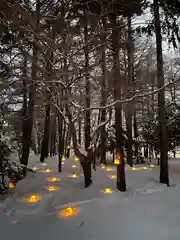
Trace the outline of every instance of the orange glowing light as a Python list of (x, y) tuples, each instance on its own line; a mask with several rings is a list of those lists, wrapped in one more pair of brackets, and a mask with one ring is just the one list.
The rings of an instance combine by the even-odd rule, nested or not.
[(112, 168), (106, 168), (106, 171), (112, 171)]
[(118, 177), (115, 175), (113, 175), (108, 177), (111, 179), (116, 179)]
[(121, 160), (118, 159), (114, 160), (114, 164), (117, 165), (121, 164), (120, 163), (120, 161)]
[(40, 196), (37, 195), (33, 195), (29, 197), (27, 201), (30, 203), (35, 203), (40, 201), (41, 200)]
[(72, 168), (76, 168), (76, 165), (72, 165)]
[(45, 170), (40, 170), (40, 172), (47, 173), (53, 172), (52, 171), (52, 169), (43, 169)]
[(61, 181), (61, 178), (53, 177), (49, 178), (47, 178), (47, 181), (50, 182), (56, 182)]
[(14, 189), (15, 187), (16, 186), (12, 183), (9, 183), (9, 187), (10, 189)]
[(69, 207), (67, 208), (66, 208), (60, 211), (60, 216), (64, 217), (68, 217), (75, 216), (79, 214), (80, 210), (79, 208), (73, 208)]
[(109, 188), (105, 188), (107, 189), (104, 189), (104, 193), (111, 194), (112, 192), (113, 191)]
[(60, 189), (60, 187), (56, 186), (51, 186), (47, 187), (47, 190), (50, 191), (56, 191)]
[(31, 169), (34, 171), (37, 171), (38, 169), (39, 168), (35, 167)]

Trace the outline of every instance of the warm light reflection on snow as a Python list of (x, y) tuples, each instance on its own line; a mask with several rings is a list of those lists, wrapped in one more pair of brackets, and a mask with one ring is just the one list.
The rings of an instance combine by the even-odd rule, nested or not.
[(42, 166), (47, 166), (47, 163), (42, 163)]
[(79, 214), (80, 210), (79, 208), (74, 208), (76, 207), (73, 208), (69, 207), (67, 208), (66, 208), (60, 211), (59, 215), (63, 217), (68, 217), (75, 216)]
[(56, 182), (61, 181), (61, 178), (55, 177), (50, 177), (52, 178), (47, 178), (47, 181), (50, 182)]
[(49, 191), (56, 191), (60, 189), (60, 187), (56, 186), (50, 186), (45, 188)]
[(76, 168), (76, 165), (72, 165), (72, 168)]
[(74, 157), (74, 161), (79, 162), (79, 158), (78, 157)]
[(70, 176), (73, 178), (78, 178), (80, 176), (74, 173)]
[(138, 169), (134, 167), (132, 168), (131, 169), (131, 170), (136, 171)]
[(40, 172), (47, 173), (53, 172), (52, 171), (52, 169), (43, 169), (45, 170), (40, 170)]
[(10, 189), (14, 189), (15, 188), (15, 184), (11, 183), (9, 183), (9, 187)]
[(106, 188), (105, 190), (104, 188), (104, 193), (109, 194), (111, 194), (113, 192), (110, 188)]
[(106, 168), (106, 171), (112, 171), (112, 168)]
[(39, 169), (37, 167), (33, 167), (32, 169), (33, 171), (37, 171)]
[(35, 203), (40, 201), (41, 199), (39, 195), (34, 195), (30, 196), (27, 200), (29, 203)]
[(116, 175), (112, 175), (112, 176), (107, 177), (110, 179), (116, 179), (118, 177)]

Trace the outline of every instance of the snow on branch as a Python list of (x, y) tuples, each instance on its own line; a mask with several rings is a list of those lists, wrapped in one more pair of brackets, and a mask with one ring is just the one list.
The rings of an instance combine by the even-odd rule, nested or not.
[(84, 109), (82, 109), (81, 108), (82, 106), (75, 103), (71, 100), (68, 101), (76, 108), (81, 109), (81, 110), (80, 111), (81, 113), (86, 111), (97, 110), (107, 109), (115, 106), (118, 104), (124, 104), (132, 101), (138, 98), (142, 98), (145, 97), (158, 93), (160, 91), (161, 91), (166, 88), (170, 85), (175, 83), (179, 81), (180, 79), (176, 79), (176, 80), (169, 82), (165, 84), (162, 87), (148, 93), (143, 94), (139, 94), (132, 96), (134, 97), (123, 99), (125, 100), (119, 100), (113, 101), (113, 102), (109, 104), (104, 106), (92, 107)]
[(66, 117), (57, 104), (53, 103), (53, 105), (61, 116), (62, 116), (66, 124), (69, 125), (69, 122), (68, 122)]
[(88, 152), (83, 148), (82, 147), (81, 145), (77, 144), (79, 152), (83, 155), (87, 157), (88, 156)]
[(93, 139), (98, 132), (99, 130), (100, 132), (101, 128), (105, 126), (110, 120), (109, 117), (106, 121), (102, 122), (97, 126), (96, 130), (95, 130), (93, 135), (92, 138)]

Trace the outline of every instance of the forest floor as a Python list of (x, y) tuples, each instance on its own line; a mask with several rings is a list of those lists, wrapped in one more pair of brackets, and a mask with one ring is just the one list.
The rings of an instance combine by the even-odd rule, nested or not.
[[(111, 171), (107, 171), (97, 166), (97, 171), (93, 173), (93, 185), (84, 190), (84, 180), (78, 163), (73, 160), (73, 157), (65, 161), (62, 174), (57, 172), (57, 160), (55, 156), (46, 160), (47, 166), (43, 166), (39, 162), (39, 157), (33, 156), (30, 160), (30, 167), (38, 167), (38, 172), (34, 173), (29, 172), (28, 176), (16, 186), (16, 187), (4, 200), (0, 199), (0, 230), (1, 238), (5, 240), (20, 240), (24, 238), (27, 240), (54, 240), (58, 239), (67, 240), (73, 239), (77, 240), (121, 240), (180, 240), (180, 159), (173, 159), (169, 161), (170, 165), (170, 176), (171, 188), (158, 183), (159, 177), (159, 167), (150, 167), (150, 163), (143, 165), (136, 165), (136, 170), (126, 167), (126, 175), (127, 191), (123, 193), (116, 191), (116, 179), (110, 179), (109, 177), (116, 174), (116, 166), (110, 165)], [(77, 208), (77, 215), (68, 217), (60, 216), (60, 212), (67, 207)], [(40, 201), (36, 203), (28, 203), (27, 200), (32, 195), (40, 196)], [(46, 180), (50, 177), (59, 177), (62, 181), (51, 183)], [(48, 192), (47, 186), (56, 186), (60, 188), (56, 191)], [(106, 194), (102, 191), (106, 188), (111, 188), (113, 194)], [(77, 178), (72, 178), (73, 171), (81, 176)], [(48, 173), (39, 171), (47, 168), (53, 171)], [(71, 168), (74, 164), (78, 168)]]

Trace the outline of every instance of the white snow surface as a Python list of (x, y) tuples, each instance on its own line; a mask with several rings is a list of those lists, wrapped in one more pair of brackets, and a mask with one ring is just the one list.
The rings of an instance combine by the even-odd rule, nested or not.
[[(116, 189), (116, 180), (107, 178), (116, 174), (115, 166), (111, 165), (112, 171), (108, 172), (97, 165), (97, 171), (93, 173), (93, 185), (84, 190), (83, 175), (79, 178), (70, 178), (73, 172), (82, 175), (80, 168), (79, 163), (73, 161), (73, 157), (65, 162), (62, 173), (57, 173), (57, 162), (56, 157), (46, 159), (47, 166), (42, 166), (39, 162), (39, 158), (35, 156), (31, 156), (30, 163), (30, 167), (36, 167), (40, 169), (44, 169), (48, 168), (54, 171), (50, 173), (29, 173), (27, 177), (17, 185), (16, 189), (6, 197), (0, 198), (0, 226), (1, 238), (7, 240), (13, 239), (17, 240), (24, 238), (27, 240), (54, 240), (58, 239), (67, 240), (73, 239), (78, 240), (160, 240), (180, 240), (180, 190), (179, 186), (180, 182), (180, 159), (170, 160), (170, 176), (171, 188), (159, 183), (159, 168), (150, 168), (147, 164), (148, 170), (143, 169), (143, 166), (135, 166), (137, 170), (133, 171), (128, 167), (126, 167), (126, 176), (127, 190), (124, 194)], [(80, 211), (77, 216), (69, 217), (59, 217), (59, 211), (68, 207), (78, 207)], [(27, 197), (35, 194), (39, 195), (42, 200), (38, 203), (27, 203)], [(61, 177), (61, 182), (51, 183), (47, 181), (47, 177)], [(59, 190), (55, 192), (48, 192), (46, 186), (60, 186)], [(112, 188), (112, 194), (105, 194), (101, 191), (105, 188)], [(77, 168), (71, 168), (74, 163)]]

